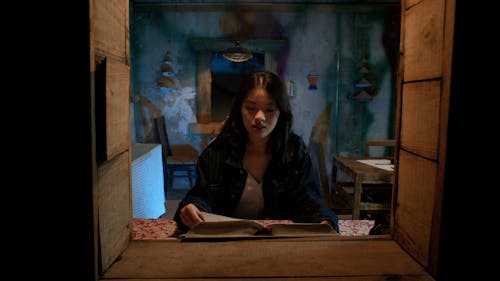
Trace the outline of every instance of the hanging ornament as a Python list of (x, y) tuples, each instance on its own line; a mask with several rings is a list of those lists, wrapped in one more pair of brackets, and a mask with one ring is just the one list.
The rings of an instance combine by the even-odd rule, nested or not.
[(317, 90), (317, 85), (318, 75), (316, 71), (311, 71), (307, 76), (308, 81), (309, 85), (308, 89), (311, 90)]
[(166, 51), (165, 55), (164, 56), (163, 61), (160, 66), (160, 68), (161, 76), (156, 79), (156, 82), (158, 86), (162, 89), (168, 89), (175, 88), (176, 84), (173, 79), (172, 79), (174, 75), (174, 71), (172, 65), (173, 62), (170, 51)]
[(173, 76), (173, 69), (171, 65), (171, 64), (162, 63), (160, 68), (160, 72), (161, 70), (163, 76)]
[(363, 90), (354, 97), (354, 101), (359, 103), (364, 102), (368, 102), (372, 100), (372, 96), (367, 92), (364, 90)]
[(172, 59), (170, 55), (171, 54), (170, 51), (167, 51), (165, 55), (163, 61), (164, 59), (164, 63), (169, 64), (171, 64), (173, 60)]
[(360, 88), (364, 88), (371, 87), (373, 85), (369, 80), (364, 77), (360, 79), (355, 85), (356, 87)]
[(163, 87), (169, 88), (173, 88), (175, 87), (175, 83), (172, 79), (168, 77), (162, 76), (163, 77), (159, 77), (156, 81), (158, 85), (158, 86)]

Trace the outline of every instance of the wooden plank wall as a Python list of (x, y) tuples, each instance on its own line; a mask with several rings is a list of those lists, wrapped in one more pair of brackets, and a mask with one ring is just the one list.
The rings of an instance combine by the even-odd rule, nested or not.
[(101, 267), (106, 270), (127, 247), (131, 236), (132, 226), (131, 212), (126, 210), (132, 210), (131, 201), (131, 191), (127, 188), (130, 184), (129, 175), (131, 173), (129, 152), (125, 152), (100, 166), (98, 176), (98, 196), (99, 200), (98, 204), (99, 212), (99, 234), (101, 250)]
[(130, 144), (130, 119), (123, 116), (130, 116), (130, 105), (129, 101), (130, 83), (130, 71), (129, 66), (121, 62), (109, 60), (106, 65), (106, 96), (105, 100), (106, 108), (105, 124), (106, 130), (106, 154), (107, 160), (111, 159), (123, 152), (129, 150)]
[(454, 0), (402, 0), (402, 11), (401, 44), (400, 48), (402, 76), (400, 75), (398, 105), (401, 109), (397, 128), (399, 129), (398, 171), (396, 197), (396, 206), (393, 235), (396, 241), (435, 276), (439, 243), (439, 234), (441, 222), (442, 199), (444, 176), (448, 114), (448, 109), (453, 29)]
[(398, 207), (396, 221), (397, 235), (395, 239), (399, 241), (417, 260), (426, 265), (429, 257), (429, 246), (431, 231), (431, 223), (433, 211), (436, 176), (436, 162), (428, 160), (412, 153), (402, 150), (400, 153), (399, 163), (399, 172)]
[(130, 87), (129, 20), (129, 0), (90, 0), (91, 58), (92, 71), (95, 75), (95, 57), (98, 56), (106, 60), (106, 72), (104, 84), (105, 91), (97, 91), (93, 90), (94, 102), (104, 100), (105, 118), (94, 118), (98, 128), (105, 127), (105, 150), (103, 162), (96, 160), (96, 181), (93, 192), (94, 196), (94, 211), (97, 223), (99, 239), (101, 271), (105, 271), (127, 247), (130, 239), (132, 217), (131, 194), (130, 122), (130, 107), (129, 103)]
[(413, 81), (441, 77), (442, 73), (443, 38), (444, 22), (444, 0), (424, 0), (419, 2), (413, 1), (408, 1), (402, 6), (405, 14), (405, 27), (403, 40), (405, 61), (404, 68), (404, 81)]
[(439, 111), (441, 86), (439, 81), (428, 81), (430, 82), (408, 83), (403, 86), (402, 108), (403, 112), (402, 116), (401, 139), (401, 147), (407, 151), (412, 152), (428, 159), (437, 160), (439, 123)]
[(94, 21), (93, 28), (95, 49), (97, 53), (102, 53), (109, 59), (111, 58), (117, 61), (121, 61), (129, 65), (129, 0), (94, 0), (95, 4), (94, 7), (92, 20)]

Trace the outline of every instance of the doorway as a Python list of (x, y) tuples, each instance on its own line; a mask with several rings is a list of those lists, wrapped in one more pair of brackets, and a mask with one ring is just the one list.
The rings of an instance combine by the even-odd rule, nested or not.
[(265, 68), (265, 57), (264, 53), (253, 53), (253, 57), (249, 60), (242, 62), (232, 62), (224, 58), (221, 51), (219, 52), (214, 52), (211, 57), (210, 66), (212, 78), (211, 89), (211, 122), (222, 122), (229, 113), (233, 99), (239, 90), (241, 79), (243, 75), (256, 71), (263, 71)]

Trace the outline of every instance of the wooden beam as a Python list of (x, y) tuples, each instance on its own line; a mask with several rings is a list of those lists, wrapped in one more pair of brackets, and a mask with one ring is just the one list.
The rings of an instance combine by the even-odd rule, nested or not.
[(216, 135), (219, 133), (222, 126), (221, 122), (212, 122), (208, 123), (190, 123), (189, 126), (189, 130), (190, 134), (201, 134)]
[[(323, 277), (300, 277), (278, 278), (280, 279), (272, 278), (265, 278), (260, 277), (252, 278), (246, 278), (243, 280), (276, 281), (341, 281), (373, 281), (390, 280), (392, 279), (400, 281), (434, 281), (433, 277), (427, 276), (388, 276), (382, 277), (379, 275), (374, 275), (370, 276), (359, 276)], [(126, 279), (129, 281), (205, 281), (208, 279), (202, 278), (176, 278), (160, 279), (154, 278), (156, 279)], [(209, 281), (241, 281), (241, 278), (210, 278)], [(122, 279), (105, 279), (111, 281), (125, 281)]]

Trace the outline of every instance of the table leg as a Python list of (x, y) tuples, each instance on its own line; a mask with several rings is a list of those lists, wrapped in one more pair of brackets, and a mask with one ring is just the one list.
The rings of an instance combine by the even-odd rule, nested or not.
[(335, 160), (333, 158), (332, 165), (331, 182), (333, 183), (330, 190), (331, 190), (331, 194), (336, 194), (334, 193), (338, 190), (335, 189), (335, 184), (337, 181), (337, 173), (338, 169), (337, 164)]
[(360, 206), (361, 200), (362, 186), (361, 181), (359, 178), (359, 176), (355, 176), (354, 179), (354, 195), (353, 202), (352, 219), (355, 220), (359, 220), (360, 214)]

